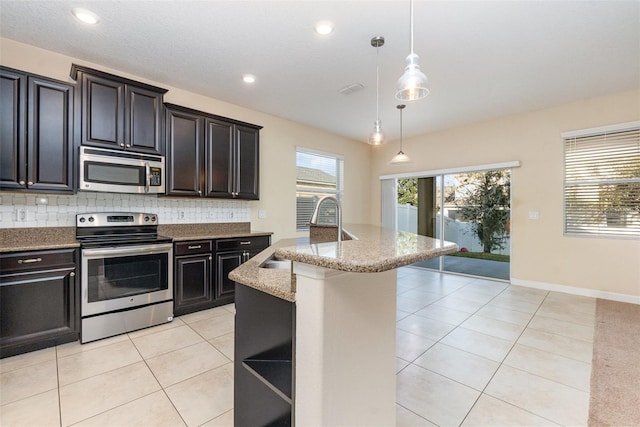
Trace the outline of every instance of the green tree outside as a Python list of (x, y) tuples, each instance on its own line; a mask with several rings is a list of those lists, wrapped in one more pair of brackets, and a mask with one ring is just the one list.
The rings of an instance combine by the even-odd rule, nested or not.
[(491, 253), (492, 250), (504, 248), (504, 239), (507, 234), (508, 221), (510, 217), (510, 170), (492, 170), (484, 172), (471, 173), (458, 176), (459, 182), (456, 193), (455, 202), (462, 217), (472, 223), (474, 232), (482, 244), (484, 253)]
[(399, 179), (397, 192), (398, 196), (398, 204), (407, 204), (418, 207), (418, 178), (410, 178), (408, 179)]

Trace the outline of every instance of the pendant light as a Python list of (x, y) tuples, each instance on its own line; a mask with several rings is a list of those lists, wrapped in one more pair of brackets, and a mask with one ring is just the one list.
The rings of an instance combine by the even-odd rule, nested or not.
[(420, 69), (418, 56), (414, 51), (413, 9), (413, 0), (410, 0), (410, 38), (411, 52), (406, 58), (407, 65), (403, 74), (398, 80), (397, 84), (398, 88), (395, 96), (398, 100), (407, 101), (419, 100), (425, 97), (429, 94), (428, 84), (428, 80), (426, 76)]
[(382, 130), (382, 123), (379, 117), (379, 62), (378, 55), (379, 47), (384, 46), (384, 39), (382, 36), (378, 36), (371, 39), (371, 45), (376, 48), (376, 120), (374, 123), (374, 128), (369, 137), (368, 143), (372, 145), (381, 145), (386, 143), (385, 138), (384, 132)]
[(411, 162), (410, 158), (403, 152), (402, 147), (403, 138), (402, 119), (402, 110), (407, 106), (401, 104), (396, 107), (400, 112), (400, 149), (398, 153), (392, 159), (389, 163), (392, 164), (396, 164), (407, 163)]

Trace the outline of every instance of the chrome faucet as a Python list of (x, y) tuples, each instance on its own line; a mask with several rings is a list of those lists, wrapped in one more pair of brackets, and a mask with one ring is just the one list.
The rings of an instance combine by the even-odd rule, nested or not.
[(324, 201), (328, 200), (332, 200), (335, 202), (336, 206), (338, 234), (338, 243), (341, 243), (343, 239), (342, 214), (341, 205), (338, 199), (334, 196), (329, 195), (323, 197), (318, 201), (310, 221), (310, 225), (318, 225), (318, 218), (320, 207)]

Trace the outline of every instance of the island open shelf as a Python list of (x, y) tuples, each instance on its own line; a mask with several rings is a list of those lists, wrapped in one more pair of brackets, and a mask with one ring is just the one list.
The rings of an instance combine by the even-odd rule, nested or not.
[[(352, 239), (340, 242), (324, 241), (317, 243), (311, 239), (294, 239), (279, 241), (230, 273), (229, 277), (236, 282), (235, 377), (234, 425), (238, 427), (288, 425), (395, 425), (396, 409), (396, 358), (395, 353), (397, 268), (456, 251), (455, 244), (413, 234), (364, 225), (348, 225)], [(273, 260), (278, 260), (278, 268), (272, 268)]]

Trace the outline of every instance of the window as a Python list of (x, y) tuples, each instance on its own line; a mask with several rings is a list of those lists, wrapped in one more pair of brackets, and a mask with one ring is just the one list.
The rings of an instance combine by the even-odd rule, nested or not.
[[(308, 230), (310, 220), (318, 200), (323, 196), (333, 195), (340, 201), (343, 188), (343, 157), (338, 155), (330, 154), (297, 147), (296, 152), (296, 230)], [(331, 203), (323, 203), (319, 218), (319, 222), (335, 223), (335, 205)]]
[(640, 121), (601, 128), (563, 134), (565, 150), (564, 162), (565, 172), (564, 183), (565, 233), (569, 235), (591, 235), (640, 237)]

